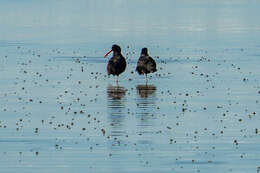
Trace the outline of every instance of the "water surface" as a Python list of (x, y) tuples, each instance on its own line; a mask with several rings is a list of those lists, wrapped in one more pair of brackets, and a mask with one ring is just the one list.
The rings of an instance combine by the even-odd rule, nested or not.
[[(116, 0), (108, 1), (80, 0), (76, 2), (68, 0), (60, 1), (34, 1), (30, 0), (18, 1), (2, 0), (0, 8), (0, 167), (1, 172), (96, 172), (101, 173), (166, 172), (260, 172), (259, 157), (259, 126), (260, 118), (259, 89), (260, 25), (258, 18), (259, 2), (255, 0), (243, 1), (193, 1), (187, 0), (181, 1), (157, 0), (130, 1)], [(120, 44), (128, 63), (127, 70), (119, 77), (119, 87), (115, 82), (115, 78), (106, 74), (106, 64), (109, 60), (102, 57), (114, 43)], [(159, 71), (149, 76), (149, 81), (146, 86), (144, 76), (139, 76), (134, 70), (142, 47), (147, 47), (157, 63)]]

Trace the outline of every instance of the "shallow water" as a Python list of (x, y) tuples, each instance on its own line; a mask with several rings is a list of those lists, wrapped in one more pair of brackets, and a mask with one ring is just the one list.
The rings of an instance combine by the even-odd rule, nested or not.
[[(0, 172), (96, 172), (100, 173), (167, 172), (260, 172), (259, 128), (260, 116), (259, 89), (260, 27), (258, 16), (260, 2), (256, 1), (171, 1), (167, 0), (159, 1), (123, 1), (119, 0), (107, 1), (48, 1), (41, 2), (28, 0), (11, 2), (4, 0), (0, 8), (0, 126)], [(102, 56), (108, 51), (113, 43), (119, 43), (128, 62), (127, 69), (119, 78), (119, 86), (116, 86), (115, 78), (106, 74), (107, 59)], [(158, 72), (149, 75), (149, 82), (145, 86), (145, 76), (140, 76), (134, 71), (140, 51), (143, 46), (148, 47), (158, 66)]]

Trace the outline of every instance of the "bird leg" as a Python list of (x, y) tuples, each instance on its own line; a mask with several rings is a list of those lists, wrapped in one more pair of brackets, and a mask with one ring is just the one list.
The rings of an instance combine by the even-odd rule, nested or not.
[(119, 76), (117, 76), (116, 79), (116, 85), (119, 86), (118, 84), (118, 80)]
[(146, 86), (148, 82), (148, 80), (147, 73), (146, 75), (145, 73), (146, 79)]

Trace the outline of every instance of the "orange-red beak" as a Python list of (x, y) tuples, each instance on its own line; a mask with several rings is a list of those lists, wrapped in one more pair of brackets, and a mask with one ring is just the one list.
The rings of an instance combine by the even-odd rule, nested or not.
[(104, 56), (105, 59), (106, 57), (107, 56), (113, 51), (111, 50), (107, 52)]

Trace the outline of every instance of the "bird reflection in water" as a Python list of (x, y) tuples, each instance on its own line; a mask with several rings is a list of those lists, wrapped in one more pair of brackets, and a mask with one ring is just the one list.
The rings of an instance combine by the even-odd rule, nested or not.
[(126, 100), (125, 96), (127, 91), (124, 87), (120, 86), (113, 86), (109, 85), (107, 88), (107, 103), (108, 113), (109, 127), (111, 127), (111, 129), (108, 135), (114, 139), (112, 143), (112, 146), (118, 146), (120, 145), (120, 141), (119, 137), (125, 135), (126, 131), (125, 133), (123, 126), (123, 122), (125, 118), (126, 114), (126, 107), (125, 109)]
[(136, 88), (138, 95), (136, 100), (137, 110), (136, 115), (138, 120), (140, 120), (138, 124), (137, 125), (138, 128), (140, 128), (138, 133), (140, 134), (149, 133), (153, 133), (155, 129), (154, 128), (154, 121), (152, 121), (156, 119), (156, 90), (157, 90), (156, 86), (152, 85), (137, 85)]
[(137, 85), (137, 86), (136, 88), (138, 93), (141, 98), (144, 98), (151, 97), (155, 94), (156, 90), (156, 86), (152, 85)]
[(116, 101), (114, 100), (120, 100), (124, 97), (126, 93), (126, 89), (124, 87), (118, 86), (114, 86), (110, 85), (107, 87), (107, 91), (108, 99)]

